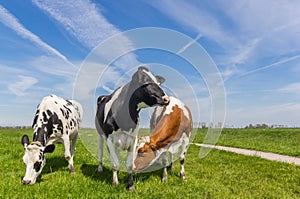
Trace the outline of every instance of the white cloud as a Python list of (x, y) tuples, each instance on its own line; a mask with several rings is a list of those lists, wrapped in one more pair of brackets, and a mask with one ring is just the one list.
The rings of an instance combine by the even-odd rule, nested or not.
[(28, 76), (25, 76), (19, 75), (17, 81), (13, 83), (8, 86), (9, 91), (17, 96), (24, 96), (28, 94), (26, 91), (32, 87), (32, 86), (38, 82), (38, 80), (36, 78)]
[(85, 61), (78, 72), (75, 83), (74, 87), (74, 91), (76, 95), (77, 98), (82, 99), (86, 99), (90, 97), (90, 95), (94, 96), (95, 89), (100, 85), (105, 87), (106, 88), (107, 87), (106, 83), (113, 83), (117, 82), (120, 76), (120, 73), (112, 67), (107, 67), (107, 66), (100, 63)]
[[(298, 11), (300, 8), (300, 2), (296, 1), (286, 1), (283, 5), (282, 2), (269, 0), (261, 1), (236, 1), (231, 4), (226, 4), (225, 2), (221, 2), (218, 6), (224, 11), (236, 28), (233, 30), (235, 31), (234, 35), (240, 43), (250, 42), (254, 38), (259, 38), (259, 42), (254, 44), (256, 45), (252, 49), (252, 54), (249, 54), (247, 63), (248, 71), (246, 74), (250, 74), (259, 72), (263, 70), (282, 65), (297, 58), (293, 53), (300, 50), (299, 32), (300, 30), (300, 14)], [(266, 62), (266, 58), (274, 58), (272, 61)], [(266, 65), (261, 65), (262, 62)], [(281, 57), (285, 57), (282, 60)], [(279, 60), (275, 62), (273, 60)]]
[[(204, 38), (207, 38), (219, 44), (218, 50), (212, 54), (218, 66), (224, 67), (224, 72), (223, 77), (227, 79), (234, 75), (241, 75), (243, 71), (258, 72), (287, 62), (294, 59), (285, 59), (276, 64), (266, 63), (266, 58), (275, 57), (285, 55), (290, 58), (289, 54), (300, 50), (300, 42), (299, 38), (300, 26), (300, 2), (296, 1), (288, 1), (285, 3), (269, 0), (261, 1), (257, 0), (249, 1), (232, 1), (229, 5), (228, 2), (218, 1), (212, 4), (204, 1), (197, 2), (183, 1), (169, 1), (168, 0), (151, 2), (150, 4), (157, 9), (182, 25), (192, 30), (198, 34), (202, 34)], [(265, 64), (260, 67), (262, 69), (254, 68), (262, 62)]]
[(27, 29), (19, 22), (17, 18), (13, 16), (10, 12), (0, 5), (0, 22), (1, 22), (5, 25), (10, 28), (14, 31), (19, 35), (25, 39), (27, 39), (34, 43), (48, 52), (52, 53), (52, 54), (57, 56), (67, 62), (69, 62), (65, 56), (63, 55), (58, 51), (40, 39), (38, 36), (31, 32)]
[(111, 36), (119, 32), (119, 30), (109, 23), (106, 18), (101, 15), (99, 7), (95, 4), (88, 0), (79, 0), (75, 2), (71, 0), (60, 1), (58, 0), (33, 0), (34, 4), (47, 13), (53, 18), (63, 25), (66, 30), (80, 42), (89, 48), (93, 48), (97, 45), (102, 41)]
[(10, 75), (13, 74), (13, 75), (16, 74), (20, 74), (24, 72), (22, 69), (14, 68), (14, 67), (3, 64), (0, 63), (0, 69), (1, 71), (5, 71), (5, 73), (0, 73), (0, 77), (1, 77), (0, 79), (2, 80), (9, 75), (9, 77), (10, 79)]
[[(56, 0), (33, 0), (33, 3), (48, 14), (57, 21), (74, 37), (80, 42), (87, 47), (91, 49), (95, 47), (108, 38), (112, 36), (121, 32), (121, 31), (108, 21), (101, 13), (99, 6), (88, 0), (79, 0), (75, 3), (71, 0), (62, 1)], [(127, 48), (132, 46), (131, 42), (124, 36), (117, 46), (119, 48)]]
[(293, 83), (286, 86), (278, 90), (281, 92), (286, 93), (290, 93), (296, 96), (300, 96), (300, 82), (295, 82), (297, 83)]
[[(239, 28), (240, 32), (248, 34), (253, 34), (267, 36), (271, 36), (277, 33), (283, 34), (282, 36), (288, 36), (285, 34), (289, 34), (295, 32), (292, 30), (300, 30), (299, 26), (296, 26), (299, 22), (300, 13), (298, 11), (300, 7), (300, 2), (296, 1), (288, 1), (284, 4), (279, 1), (267, 0), (263, 1), (257, 0), (251, 1), (236, 1), (229, 4), (222, 2), (218, 5), (230, 18)], [(282, 30), (288, 30), (287, 32), (283, 33)]]
[(251, 40), (250, 40), (246, 45), (239, 47), (235, 55), (234, 56), (229, 58), (230, 59), (229, 62), (232, 63), (239, 64), (243, 64), (245, 63), (252, 52), (256, 47), (260, 40), (261, 39), (256, 38)]
[(29, 64), (39, 70), (45, 73), (52, 75), (65, 77), (68, 80), (73, 80), (74, 82), (74, 79), (77, 73), (77, 71), (79, 67), (76, 67), (75, 65), (67, 63), (55, 57), (45, 56), (41, 56), (33, 59)]
[(205, 37), (212, 39), (220, 44), (226, 43), (232, 40), (229, 35), (226, 35), (218, 19), (202, 6), (193, 4), (187, 1), (170, 1), (164, 0), (166, 1), (155, 1), (149, 2), (152, 6), (169, 16), (183, 25), (191, 28), (198, 33), (203, 35)]
[[(88, 70), (92, 74), (85, 74), (83, 78), (89, 78), (90, 84), (85, 81), (83, 89), (76, 87), (77, 91), (81, 91), (81, 98), (87, 98), (91, 93), (95, 87), (95, 83), (106, 66), (104, 66), (104, 62), (108, 60), (109, 63), (115, 59), (114, 55), (120, 54), (118, 55), (127, 54), (117, 58), (113, 64), (118, 68), (127, 70), (140, 64), (137, 60), (136, 55), (129, 52), (134, 49), (132, 42), (125, 36), (119, 35), (117, 41), (112, 38), (113, 43), (110, 43), (109, 47), (99, 52), (96, 47), (102, 42), (105, 42), (109, 37), (122, 32), (110, 23), (108, 21), (101, 13), (99, 6), (88, 0), (80, 0), (75, 2), (70, 0), (65, 1), (51, 0), (42, 1), (38, 0), (34, 0), (33, 3), (61, 24), (67, 31), (70, 34), (85, 46), (91, 49), (95, 48), (90, 54), (86, 61), (88, 64), (84, 63), (80, 70)], [(90, 60), (94, 58), (97, 59), (99, 63)], [(111, 77), (119, 78), (118, 73)], [(84, 71), (78, 71), (81, 73)], [(88, 67), (84, 69), (83, 67)]]

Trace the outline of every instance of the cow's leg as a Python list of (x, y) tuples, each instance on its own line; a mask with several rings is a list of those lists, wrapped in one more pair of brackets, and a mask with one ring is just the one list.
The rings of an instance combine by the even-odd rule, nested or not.
[(179, 157), (180, 165), (180, 176), (182, 179), (186, 180), (186, 176), (184, 168), (184, 163), (187, 150), (188, 149), (189, 139), (187, 138), (188, 139), (184, 139), (182, 145), (182, 150)]
[(68, 160), (70, 173), (75, 173), (75, 170), (73, 160), (76, 147), (77, 137), (78, 139), (78, 133), (71, 141), (70, 149), (71, 157), (69, 161)]
[(127, 153), (126, 164), (128, 175), (128, 180), (127, 189), (131, 191), (135, 191), (135, 186), (134, 184), (132, 170), (133, 172), (133, 161), (135, 152), (134, 150), (132, 151), (128, 151)]
[(180, 158), (180, 176), (183, 180), (186, 180), (186, 176), (184, 168), (184, 164), (185, 158), (181, 158), (183, 159)]
[(117, 149), (115, 145), (114, 145), (110, 139), (107, 139), (107, 149), (108, 149), (111, 161), (112, 168), (113, 172), (113, 178), (112, 185), (114, 186), (120, 183), (118, 181), (119, 163), (119, 149)]
[(69, 161), (71, 159), (70, 144), (70, 140), (68, 135), (66, 135), (68, 134), (64, 132), (62, 136), (63, 141), (64, 145), (64, 155), (66, 160)]
[(133, 136), (131, 142), (131, 148), (130, 146), (127, 152), (126, 165), (126, 166), (128, 174), (128, 180), (127, 189), (131, 191), (135, 191), (135, 187), (133, 179), (133, 171), (134, 161), (136, 153), (137, 137), (138, 128), (136, 128), (133, 134)]
[(99, 134), (98, 140), (99, 144), (98, 148), (99, 162), (98, 171), (99, 173), (103, 172), (103, 167), (102, 163), (103, 159), (103, 154), (104, 142), (104, 138), (103, 136)]
[(167, 182), (168, 180), (167, 165), (168, 160), (167, 153), (168, 152), (164, 152), (162, 155), (162, 161), (163, 169), (162, 180), (163, 182)]
[[(64, 145), (64, 154), (65, 158), (68, 162), (68, 166), (71, 173), (73, 173), (75, 171), (74, 168), (72, 155), (71, 150), (71, 142), (69, 136), (68, 137), (67, 133), (63, 133), (62, 137)], [(76, 145), (76, 142), (75, 143)]]
[(172, 170), (174, 167), (174, 163), (173, 154), (172, 153), (168, 153), (170, 154), (170, 169)]
[(103, 172), (103, 167), (102, 163), (103, 165), (102, 159), (103, 161), (103, 153), (104, 143), (104, 139), (106, 139), (106, 138), (101, 127), (97, 118), (96, 116), (95, 119), (95, 124), (98, 134), (98, 150), (99, 162), (98, 171), (99, 173)]

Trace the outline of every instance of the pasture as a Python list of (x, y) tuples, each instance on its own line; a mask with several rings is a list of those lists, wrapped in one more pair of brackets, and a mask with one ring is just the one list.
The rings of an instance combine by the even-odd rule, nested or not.
[[(41, 179), (35, 184), (31, 186), (22, 185), (21, 180), (25, 173), (25, 167), (22, 161), (23, 149), (21, 138), (24, 133), (32, 136), (32, 130), (6, 129), (0, 129), (0, 175), (1, 179), (0, 188), (0, 198), (172, 198), (296, 198), (300, 198), (300, 167), (290, 164), (269, 161), (255, 157), (250, 157), (217, 150), (213, 150), (204, 158), (198, 158), (200, 147), (191, 144), (187, 154), (185, 166), (188, 181), (182, 181), (179, 176), (179, 164), (176, 160), (174, 170), (169, 171), (169, 181), (165, 183), (161, 182), (162, 169), (151, 173), (139, 174), (134, 176), (136, 191), (132, 192), (126, 190), (127, 172), (119, 172), (120, 185), (111, 187), (112, 173), (110, 167), (105, 165), (103, 174), (97, 174), (98, 161), (87, 149), (80, 138), (74, 157), (75, 175), (69, 174), (67, 163), (64, 158), (62, 144), (57, 144), (54, 153), (46, 155), (47, 163), (43, 170)], [(221, 135), (218, 144), (222, 145), (262, 150), (296, 156), (300, 155), (298, 146), (300, 139), (300, 129), (295, 129), (225, 129)], [(202, 142), (206, 132), (205, 129), (199, 129), (193, 142)], [(97, 140), (92, 131), (83, 129), (81, 133), (88, 133), (92, 139)]]
[[(217, 143), (218, 145), (249, 149), (275, 153), (293, 156), (300, 157), (300, 145), (299, 147), (300, 139), (300, 128), (287, 128), (285, 129), (223, 129), (220, 137)], [(203, 129), (199, 129), (193, 141), (196, 143), (202, 143), (207, 130)]]

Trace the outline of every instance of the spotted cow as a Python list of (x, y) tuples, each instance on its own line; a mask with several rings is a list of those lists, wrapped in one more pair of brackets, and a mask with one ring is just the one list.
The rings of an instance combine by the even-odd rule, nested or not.
[(98, 99), (96, 118), (95, 124), (99, 135), (99, 164), (98, 171), (103, 172), (102, 161), (104, 140), (106, 140), (107, 148), (110, 156), (113, 172), (113, 186), (118, 184), (119, 159), (118, 157), (120, 150), (126, 150), (127, 152), (126, 164), (128, 175), (128, 180), (127, 189), (131, 190), (135, 190), (132, 173), (133, 167), (133, 163), (137, 140), (137, 135), (139, 127), (139, 113), (142, 108), (150, 107), (156, 105), (167, 105), (169, 102), (169, 98), (160, 87), (159, 85), (164, 82), (164, 78), (158, 76), (154, 76), (146, 67), (139, 67), (137, 71), (134, 73), (130, 82), (114, 91), (111, 95), (101, 96)]
[(31, 185), (35, 183), (37, 178), (41, 173), (43, 168), (46, 164), (45, 153), (52, 153), (55, 148), (55, 143), (60, 142), (64, 143), (64, 155), (69, 164), (69, 168), (71, 173), (75, 172), (73, 163), (73, 159), (79, 128), (82, 118), (83, 111), (81, 105), (77, 102), (73, 100), (66, 100), (55, 95), (51, 95), (43, 98), (36, 111), (33, 122), (32, 127), (34, 131), (33, 138), (33, 142), (30, 143), (27, 135), (22, 136), (22, 144), (23, 144), (25, 153), (23, 157), (23, 160), (26, 166), (26, 172), (24, 178), (22, 179), (22, 183)]
[[(162, 181), (167, 181), (167, 153), (174, 154), (179, 153), (179, 159), (181, 167), (180, 172), (181, 178), (185, 179), (186, 177), (184, 167), (184, 163), (185, 157), (187, 150), (192, 129), (192, 118), (191, 113), (188, 107), (182, 102), (178, 99), (173, 97), (169, 97), (170, 101), (166, 107), (156, 107), (152, 115), (151, 120), (151, 132), (150, 136), (142, 136), (139, 141), (137, 145), (137, 154), (135, 160), (134, 159), (135, 168), (134, 172), (142, 172), (146, 170), (157, 161), (161, 159), (163, 164), (164, 169), (163, 170)], [(173, 162), (171, 157), (171, 168)]]

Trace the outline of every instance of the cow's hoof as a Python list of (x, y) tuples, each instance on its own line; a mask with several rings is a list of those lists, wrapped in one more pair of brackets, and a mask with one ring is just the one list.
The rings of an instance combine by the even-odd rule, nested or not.
[(186, 180), (186, 176), (185, 173), (180, 173), (180, 177), (184, 180)]
[(134, 193), (135, 189), (135, 186), (133, 185), (129, 187), (126, 188), (130, 191), (133, 191)]
[(71, 173), (75, 173), (75, 170), (74, 165), (69, 165), (70, 174)]
[(170, 164), (169, 169), (172, 170), (174, 169), (174, 165), (172, 164)]
[(113, 181), (112, 184), (112, 186), (116, 186), (120, 183), (117, 181)]
[(168, 178), (167, 177), (163, 177), (162, 180), (162, 182), (168, 182)]

